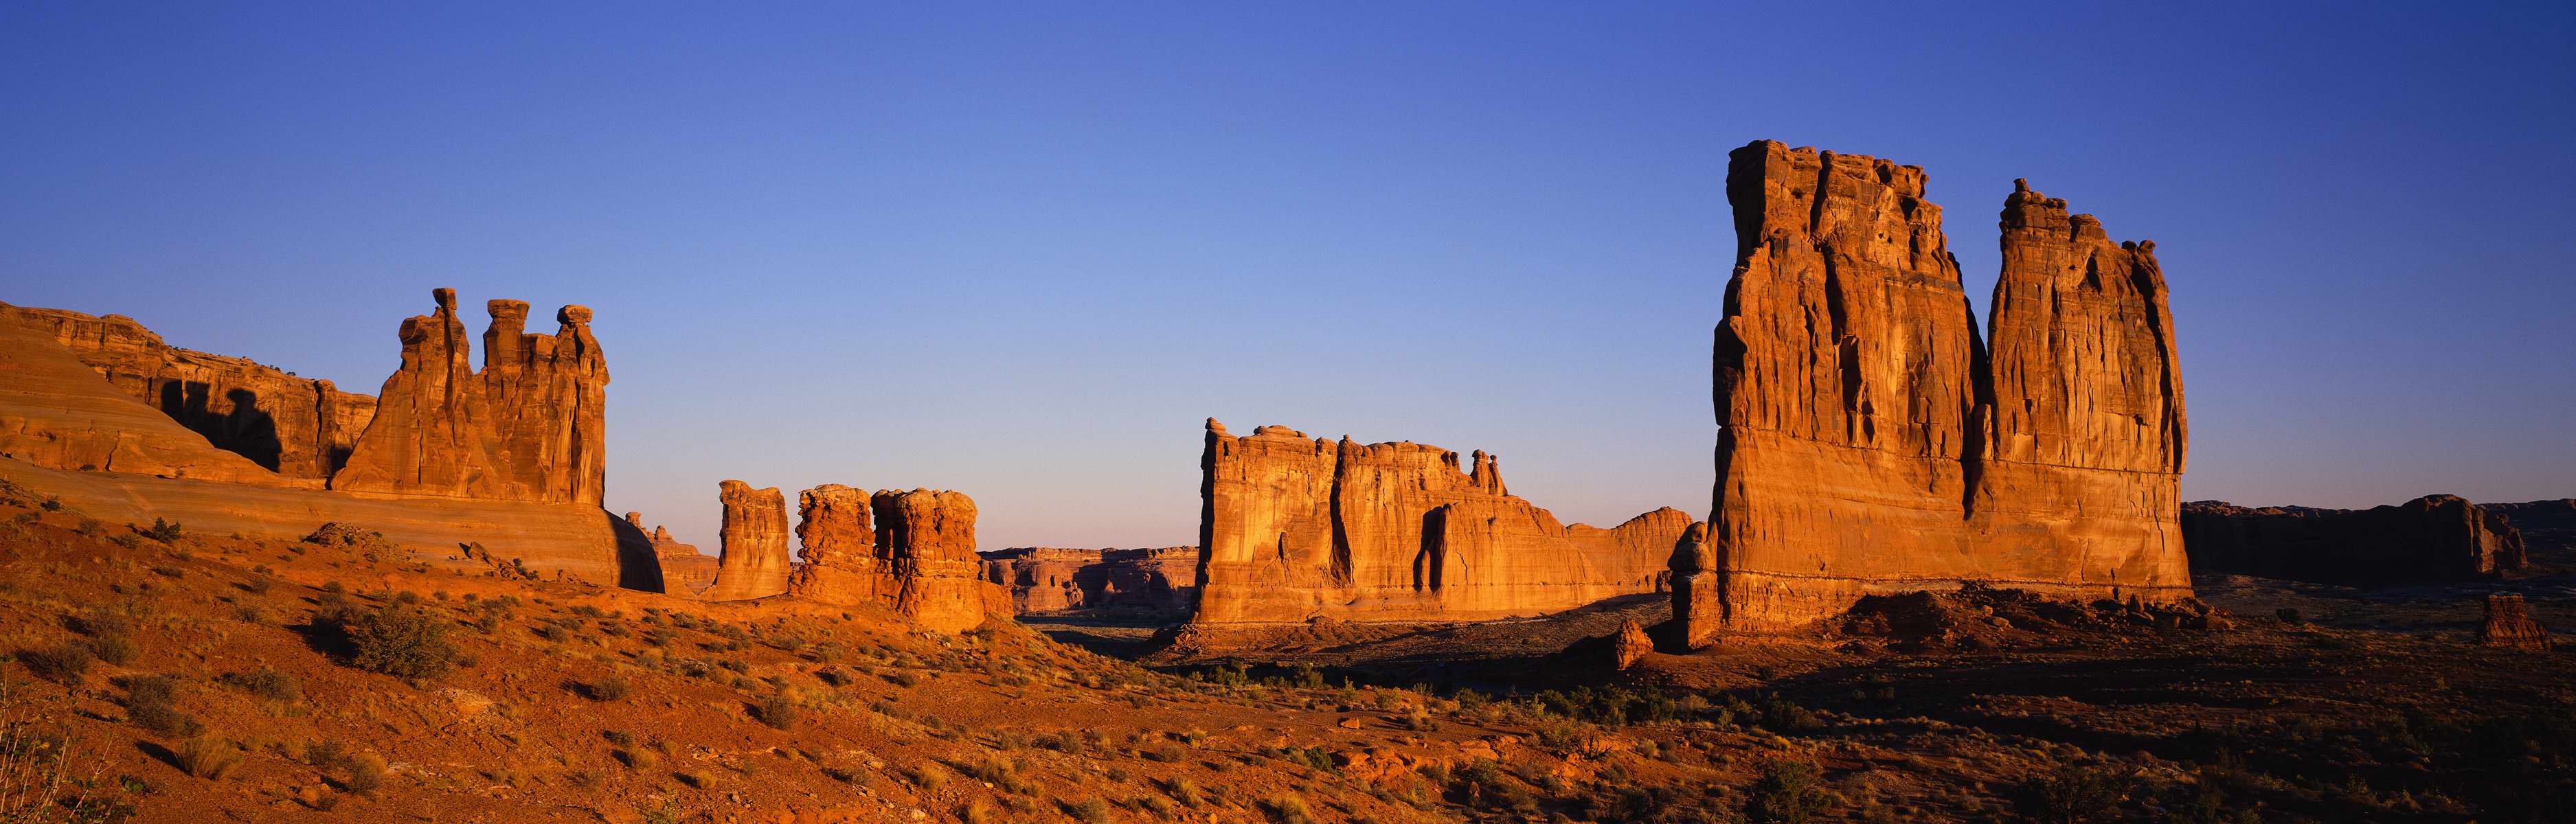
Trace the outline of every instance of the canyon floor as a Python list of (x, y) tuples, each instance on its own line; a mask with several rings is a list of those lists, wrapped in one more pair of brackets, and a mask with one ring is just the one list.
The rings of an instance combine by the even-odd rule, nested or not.
[[(138, 821), (1210, 821), (2542, 821), (2576, 805), (2576, 655), (2476, 648), (2472, 587), (2368, 592), (2236, 578), (2199, 581), (2204, 597), (2235, 615), (2225, 630), (2162, 630), (2111, 605), (2060, 605), (1998, 591), (1876, 600), (1829, 632), (1648, 659), (1620, 672), (1594, 637), (1666, 609), (1656, 598), (1623, 599), (1547, 619), (1445, 627), (1299, 626), (1258, 638), (1259, 660), (1153, 627), (1039, 618), (951, 637), (910, 630), (894, 615), (766, 602), (726, 605), (508, 576), (472, 558), (393, 558), (360, 529), (298, 541), (105, 522), (14, 488), (0, 493), (0, 676), (7, 684), (0, 751), (0, 812), (42, 804), (42, 776), (64, 774), (48, 810)], [(2557, 576), (2515, 581), (2544, 624), (2576, 627), (2576, 590)]]

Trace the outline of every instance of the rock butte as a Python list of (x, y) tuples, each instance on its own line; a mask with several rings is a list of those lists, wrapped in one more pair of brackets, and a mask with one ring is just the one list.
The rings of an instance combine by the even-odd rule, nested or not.
[[(102, 318), (56, 310), (0, 306), (0, 476), (59, 497), (99, 517), (149, 521), (157, 516), (197, 529), (301, 536), (327, 520), (363, 524), (396, 544), (433, 557), (453, 555), (462, 544), (479, 544), (540, 574), (657, 591), (662, 587), (648, 536), (598, 507), (600, 389), (607, 377), (579, 306), (564, 310), (568, 334), (519, 337), (528, 349), (558, 353), (532, 371), (559, 386), (529, 393), (509, 402), (529, 419), (561, 432), (561, 451), (515, 457), (496, 465), (486, 458), (479, 466), (521, 467), (491, 498), (456, 497), (456, 491), (492, 492), (489, 479), (371, 482), (349, 474), (349, 467), (403, 462), (377, 456), (400, 452), (401, 444), (427, 442), (395, 431), (405, 426), (374, 413), (378, 402), (241, 359), (167, 346), (158, 335), (116, 314)], [(457, 364), (424, 333), (439, 318), (452, 320), (452, 295), (438, 289), (440, 316), (405, 323), (405, 366), (386, 382), (405, 409), (416, 412), (426, 364)], [(435, 394), (482, 395), (480, 379), (453, 382)], [(418, 468), (475, 463), (474, 457), (413, 462)], [(568, 361), (559, 346), (526, 338), (576, 339)], [(395, 444), (390, 453), (369, 445), (367, 434)]]
[(1265, 426), (1238, 438), (1210, 418), (1205, 441), (1197, 626), (1297, 622), (1323, 618), (1351, 621), (1463, 621), (1536, 615), (1569, 609), (1616, 596), (1660, 591), (1675, 544), (1693, 520), (1677, 509), (1657, 509), (1611, 529), (1561, 524), (1546, 511), (1506, 492), (1494, 457), (1478, 451), (1464, 472), (1457, 452), (1408, 442), (1371, 444), (1313, 439), (1286, 427)]
[(641, 512), (630, 512), (625, 516), (629, 525), (649, 535), (650, 547), (661, 572), (665, 592), (676, 594), (698, 594), (712, 583), (719, 568), (719, 559), (702, 553), (694, 545), (678, 542), (665, 527), (658, 524), (648, 531), (643, 529), (643, 518)]
[(749, 600), (786, 593), (790, 571), (787, 518), (783, 496), (777, 488), (754, 489), (741, 480), (721, 480), (719, 490), (722, 509), (719, 567), (714, 581), (700, 596), (708, 600)]
[(1009, 548), (983, 554), (985, 580), (1010, 588), (1016, 609), (1021, 614), (1104, 612), (1144, 615), (1176, 615), (1188, 612), (1196, 602), (1197, 546), (1128, 549), (1081, 549), (1042, 547)]
[(1731, 152), (1727, 186), (1740, 243), (1714, 356), (1718, 476), (1708, 534), (1672, 557), (1681, 642), (1700, 647), (1727, 633), (1784, 633), (1838, 613), (1865, 594), (1954, 588), (1971, 581), (2059, 596), (2178, 600), (2191, 595), (2176, 515), (2185, 441), (2183, 401), (2164, 283), (2149, 243), (2112, 243), (2097, 220), (2017, 183), (2001, 214), (2002, 273), (1994, 294), (1992, 327), (1982, 343), (1921, 168), (1762, 141)]
[(2553, 644), (2547, 631), (2531, 617), (2523, 596), (2509, 593), (2492, 593), (2485, 597), (2485, 616), (2478, 634), (2479, 643), (2485, 646), (2543, 652), (2551, 651)]
[(610, 379), (598, 344), (587, 326), (592, 314), (586, 307), (566, 306), (557, 313), (561, 328), (555, 335), (523, 334), (527, 303), (507, 300), (490, 301), (483, 372), (475, 374), (464, 324), (457, 316), (454, 290), (437, 289), (434, 314), (409, 318), (401, 324), (402, 364), (380, 391), (375, 416), (342, 469), (330, 479), (332, 489), (497, 500), (526, 500), (599, 504), (604, 494), (604, 388)]

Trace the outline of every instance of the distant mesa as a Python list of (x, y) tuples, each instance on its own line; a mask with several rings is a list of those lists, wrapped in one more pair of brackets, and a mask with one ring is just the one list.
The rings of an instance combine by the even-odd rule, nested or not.
[(1987, 584), (2062, 597), (2175, 601), (2191, 595), (2177, 514), (2185, 443), (2183, 396), (2164, 282), (2150, 243), (2113, 243), (2096, 220), (2017, 181), (2001, 212), (2003, 270), (1992, 300), (1993, 322), (1981, 340), (1921, 168), (1761, 140), (1731, 153), (1727, 185), (1739, 243), (1714, 349), (1718, 474), (1708, 532), (1701, 544), (1673, 554), (1679, 640), (1695, 648), (1729, 635), (1789, 632), (1839, 613), (1864, 595)]
[(2429, 495), (2400, 504), (2361, 510), (2279, 507), (2246, 508), (2219, 501), (2197, 501), (2183, 505), (2180, 521), (2194, 570), (2344, 585), (2432, 583), (2484, 578), (2522, 570), (2529, 563), (2524, 538), (2505, 514), (2452, 495)]
[(1561, 524), (1548, 512), (1506, 492), (1495, 457), (1478, 451), (1464, 464), (1457, 452), (1409, 442), (1368, 444), (1313, 438), (1285, 427), (1265, 426), (1239, 438), (1211, 418), (1204, 442), (1198, 607), (1191, 621), (1197, 627), (1310, 621), (1395, 622), (1486, 620), (1557, 612), (1624, 595), (1662, 591), (1669, 558), (1693, 519), (1676, 509), (1657, 509), (1611, 529)]
[(1113, 615), (1131, 617), (1177, 617), (1187, 614), (1196, 604), (1198, 547), (1191, 546), (1125, 549), (1079, 549), (1044, 547), (1018, 547), (983, 553), (985, 579), (1009, 589), (1017, 612), (1024, 615), (1057, 614)]

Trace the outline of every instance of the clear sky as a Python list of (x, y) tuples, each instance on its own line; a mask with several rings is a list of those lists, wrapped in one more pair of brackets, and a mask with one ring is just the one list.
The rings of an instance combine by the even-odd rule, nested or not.
[(2576, 495), (2576, 17), (2565, 4), (1901, 4), (1878, 6), (1458, 3), (217, 4), (8, 3), (0, 11), (0, 301), (133, 316), (181, 346), (241, 355), (372, 393), (399, 360), (394, 331), (439, 286), (458, 287), (477, 327), (486, 298), (592, 305), (611, 367), (609, 508), (642, 510), (713, 552), (717, 483), (960, 488), (981, 503), (983, 545), (1177, 545), (1194, 541), (1201, 420), (1496, 451), (1512, 489), (1565, 519), (1607, 524), (1664, 504), (1706, 515), (1712, 478), (1708, 347), (1734, 245), (1722, 184), (1727, 150), (1765, 137), (1925, 166), (1981, 316), (1998, 265), (1993, 217), (2016, 176), (2103, 219), (2114, 237), (2155, 239), (2172, 289), (2192, 431), (2186, 497), (2361, 507), (2438, 491), (2500, 501)]

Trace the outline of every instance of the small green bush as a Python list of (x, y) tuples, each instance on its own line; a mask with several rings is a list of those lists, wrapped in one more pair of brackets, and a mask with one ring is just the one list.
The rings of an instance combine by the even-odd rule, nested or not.
[(1764, 762), (1760, 776), (1749, 788), (1745, 809), (1746, 818), (1754, 824), (1803, 824), (1816, 819), (1827, 801), (1811, 765), (1795, 761), (1775, 759)]
[(444, 638), (449, 628), (445, 620), (417, 606), (392, 605), (373, 610), (341, 609), (330, 620), (349, 646), (351, 665), (361, 669), (403, 678), (426, 679), (442, 676), (456, 661), (456, 649)]

